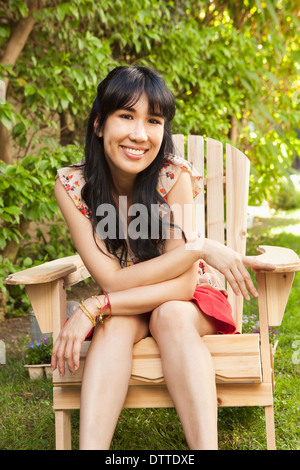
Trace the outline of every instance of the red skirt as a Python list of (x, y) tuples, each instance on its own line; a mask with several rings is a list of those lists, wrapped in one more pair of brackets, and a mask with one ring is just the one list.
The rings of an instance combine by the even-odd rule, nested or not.
[(208, 288), (197, 286), (193, 296), (191, 300), (195, 302), (201, 311), (207, 315), (213, 318), (218, 332), (220, 334), (232, 334), (236, 332), (236, 325), (232, 317), (232, 310), (226, 296), (220, 291)]

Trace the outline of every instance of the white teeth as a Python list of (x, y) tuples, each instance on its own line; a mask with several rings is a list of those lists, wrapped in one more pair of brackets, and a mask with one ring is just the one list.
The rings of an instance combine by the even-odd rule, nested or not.
[(137, 149), (129, 148), (124, 147), (124, 150), (128, 153), (135, 155), (141, 155), (145, 153), (145, 150), (141, 150)]

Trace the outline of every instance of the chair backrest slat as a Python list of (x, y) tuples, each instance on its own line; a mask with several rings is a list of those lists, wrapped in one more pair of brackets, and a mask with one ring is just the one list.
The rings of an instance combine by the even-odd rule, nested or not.
[(199, 236), (206, 236), (205, 211), (205, 204), (204, 181), (204, 140), (202, 136), (189, 135), (187, 145), (188, 145), (187, 152), (188, 159), (199, 172), (203, 177), (200, 181), (201, 190), (199, 194), (195, 199), (196, 220), (197, 224), (197, 232)]
[[(181, 135), (174, 135), (175, 154), (185, 158), (193, 164), (203, 177), (201, 183), (203, 189), (195, 199), (197, 220), (197, 227), (198, 233), (221, 243), (226, 243), (230, 247), (241, 254), (245, 254), (246, 244), (248, 198), (250, 163), (247, 157), (233, 146), (226, 144), (226, 160), (224, 161), (223, 148), (222, 143), (210, 138), (206, 138), (206, 157), (204, 150), (204, 140), (202, 136), (187, 136), (187, 148), (185, 152), (185, 137)], [(243, 296), (236, 296), (228, 284), (227, 289), (230, 303), (232, 307), (232, 313), (237, 325), (237, 330), (241, 332), (242, 324)], [(224, 163), (226, 167), (224, 172)]]
[(206, 166), (207, 192), (207, 237), (223, 244), (225, 239), (224, 230), (224, 200), (223, 177), (223, 147), (221, 142), (208, 138), (206, 141), (207, 145)]
[(181, 156), (181, 157), (185, 158), (185, 140), (184, 135), (180, 134), (175, 134), (177, 135), (173, 135), (173, 137), (174, 151), (175, 155)]
[[(249, 190), (250, 161), (241, 151), (226, 143), (226, 240), (227, 246), (244, 255), (246, 251), (247, 221), (247, 214)], [(229, 300), (233, 311), (233, 317), (237, 324), (237, 330), (241, 332), (242, 324), (243, 297), (235, 295), (229, 285), (227, 288), (229, 296)]]

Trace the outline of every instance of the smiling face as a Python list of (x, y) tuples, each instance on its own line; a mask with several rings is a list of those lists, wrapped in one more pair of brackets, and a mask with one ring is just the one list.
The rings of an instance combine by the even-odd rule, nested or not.
[(157, 115), (149, 114), (149, 104), (147, 96), (144, 92), (137, 102), (131, 107), (127, 107), (117, 110), (108, 116), (104, 125), (98, 136), (103, 137), (104, 153), (110, 169), (115, 186), (120, 192), (125, 192), (129, 193), (132, 188), (135, 176), (149, 166), (156, 157), (160, 149), (164, 133), (164, 117)]

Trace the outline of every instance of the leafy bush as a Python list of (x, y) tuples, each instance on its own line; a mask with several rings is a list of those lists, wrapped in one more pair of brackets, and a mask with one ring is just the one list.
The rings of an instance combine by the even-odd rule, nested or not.
[(286, 178), (281, 178), (281, 184), (275, 191), (274, 198), (269, 198), (268, 203), (269, 201), (269, 206), (273, 209), (277, 210), (281, 209), (282, 210), (287, 210), (300, 208), (300, 189), (296, 187), (290, 179)]
[[(8, 311), (13, 311), (15, 315), (29, 308), (29, 302), (23, 292), (23, 286), (5, 286), (5, 278), (11, 273), (41, 264), (41, 263), (72, 254), (76, 251), (70, 238), (66, 227), (62, 221), (57, 203), (54, 194), (54, 185), (57, 169), (79, 161), (82, 154), (80, 147), (76, 145), (69, 145), (52, 151), (48, 148), (43, 148), (38, 155), (25, 157), (20, 164), (10, 165), (0, 161), (0, 217), (2, 221), (0, 227), (0, 290), (7, 292)], [(27, 232), (31, 222), (45, 222), (49, 220), (48, 234), (37, 227), (35, 240), (31, 240)]]

